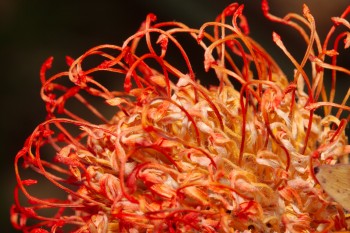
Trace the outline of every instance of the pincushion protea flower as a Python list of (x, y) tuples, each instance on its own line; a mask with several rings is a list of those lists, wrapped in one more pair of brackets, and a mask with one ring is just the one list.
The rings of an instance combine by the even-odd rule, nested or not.
[[(13, 226), (26, 232), (198, 232), (333, 232), (347, 229), (346, 211), (323, 192), (313, 173), (313, 167), (323, 164), (333, 164), (339, 159), (348, 155), (350, 148), (344, 131), (350, 116), (340, 119), (350, 109), (346, 104), (350, 91), (340, 103), (334, 103), (336, 78), (339, 72), (350, 75), (350, 70), (337, 65), (338, 48), (344, 42), (346, 49), (350, 43), (350, 35), (348, 31), (335, 34), (335, 28), (350, 29), (346, 17), (350, 11), (349, 6), (340, 17), (333, 18), (334, 24), (322, 45), (315, 28), (315, 22), (308, 8), (304, 6), (303, 15), (289, 14), (282, 18), (269, 14), (267, 3), (263, 1), (263, 11), (268, 18), (294, 28), (305, 40), (307, 47), (304, 58), (300, 62), (293, 58), (278, 35), (274, 33), (273, 39), (295, 66), (294, 77), (288, 79), (276, 63), (258, 43), (248, 36), (249, 29), (243, 12), (243, 5), (231, 4), (212, 22), (206, 23), (197, 30), (177, 22), (155, 23), (156, 17), (150, 14), (137, 32), (126, 40), (122, 46), (102, 45), (91, 49), (76, 60), (67, 58), (70, 69), (46, 79), (45, 73), (51, 66), (52, 58), (47, 59), (41, 70), (42, 97), (46, 104), (48, 119), (37, 127), (15, 159), (15, 169), (18, 183), (15, 193), (15, 203), (11, 210)], [(214, 70), (219, 82), (218, 86), (204, 87), (197, 80), (189, 58), (177, 37), (184, 34), (204, 50), (204, 65), (206, 70)], [(43, 197), (50, 186), (38, 194), (33, 194), (35, 187), (44, 181), (66, 192), (62, 197)], [(102, 78), (124, 76), (124, 91), (117, 91)], [(176, 67), (168, 61), (175, 47), (184, 59), (185, 67)], [(109, 119), (99, 105), (94, 105), (92, 99), (100, 99), (116, 113)], [(80, 102), (91, 114), (86, 117), (73, 111)], [(37, 176), (20, 172), (19, 163), (41, 175)], [(332, 79), (330, 91), (325, 88), (324, 79)], [(324, 109), (324, 118), (314, 112), (319, 109)], [(147, 47), (147, 52), (140, 53), (140, 45)], [(90, 58), (100, 61), (98, 65), (93, 65)], [(311, 68), (310, 75), (305, 68), (308, 63)], [(234, 88), (232, 81), (241, 84)], [(334, 44), (330, 44), (330, 38), (335, 38)], [(24, 196), (30, 203), (23, 203)]]

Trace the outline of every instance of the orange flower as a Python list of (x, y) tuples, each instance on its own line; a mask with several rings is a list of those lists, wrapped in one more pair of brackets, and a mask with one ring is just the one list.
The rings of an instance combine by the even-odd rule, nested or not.
[[(231, 4), (212, 22), (205, 23), (200, 29), (194, 29), (177, 22), (155, 23), (156, 15), (150, 14), (137, 32), (126, 40), (122, 46), (102, 45), (93, 48), (75, 60), (67, 58), (69, 70), (46, 79), (45, 73), (54, 59), (49, 58), (41, 68), (41, 95), (46, 104), (48, 119), (37, 127), (15, 159), (15, 167), (18, 185), (15, 191), (15, 203), (11, 210), (13, 225), (24, 232), (207, 232), (326, 232), (346, 230), (345, 210), (322, 191), (312, 169), (320, 164), (334, 164), (337, 160), (348, 155), (350, 148), (344, 131), (350, 116), (341, 119), (343, 111), (350, 111), (346, 104), (350, 91), (341, 103), (334, 102), (337, 73), (341, 72), (350, 75), (350, 70), (337, 66), (338, 48), (344, 39), (345, 48), (349, 46), (349, 31), (335, 35), (335, 27), (349, 29), (349, 22), (345, 19), (350, 11), (350, 7), (338, 18), (333, 18), (334, 24), (322, 45), (316, 31), (314, 19), (306, 5), (303, 10), (304, 17), (292, 13), (282, 18), (269, 14), (267, 2), (263, 0), (263, 10), (267, 18), (291, 27), (301, 34), (307, 45), (304, 58), (299, 63), (289, 52), (278, 35), (274, 32), (273, 39), (295, 66), (294, 78), (288, 79), (272, 57), (254, 40), (248, 36), (249, 28), (243, 13), (243, 5)], [(204, 53), (204, 66), (207, 71), (214, 70), (219, 82), (218, 86), (204, 87), (197, 80), (189, 57), (176, 37), (187, 34), (187, 39), (196, 41)], [(175, 49), (183, 56), (184, 67), (177, 67), (168, 61)], [(115, 88), (115, 83), (105, 81), (106, 77), (124, 78), (124, 92)], [(41, 190), (57, 191), (53, 187), (64, 192), (46, 197)], [(329, 76), (333, 82), (329, 94), (323, 82)], [(35, 172), (20, 172), (19, 163)], [(308, 63), (312, 68), (310, 75), (304, 68)], [(22, 205), (23, 196), (29, 201), (29, 205)], [(322, 107), (325, 117), (315, 112)], [(331, 37), (335, 37), (333, 46), (328, 45)], [(142, 45), (148, 49), (141, 53)], [(240, 84), (234, 88), (232, 81)], [(213, 27), (213, 34), (206, 32)]]

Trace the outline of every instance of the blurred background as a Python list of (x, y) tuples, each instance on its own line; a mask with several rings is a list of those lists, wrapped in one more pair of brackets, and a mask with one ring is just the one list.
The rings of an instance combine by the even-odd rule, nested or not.
[[(1, 110), (0, 119), (0, 177), (1, 181), (0, 206), (0, 220), (1, 232), (14, 232), (9, 221), (9, 209), (13, 201), (13, 191), (15, 184), (13, 165), (13, 161), (17, 151), (21, 149), (25, 140), (37, 125), (45, 119), (45, 107), (39, 96), (40, 87), (39, 72), (42, 63), (51, 55), (55, 58), (51, 74), (66, 70), (65, 59), (66, 55), (76, 58), (90, 48), (97, 45), (107, 43), (121, 45), (125, 39), (136, 31), (149, 12), (156, 14), (159, 21), (180, 21), (191, 27), (198, 27), (208, 20), (212, 20), (229, 4), (234, 1), (220, 0), (203, 0), (199, 1), (177, 0), (131, 0), (127, 1), (115, 0), (111, 1), (103, 0), (96, 1), (40, 0), (0, 0), (0, 68), (1, 72), (0, 101)], [(285, 70), (287, 74), (292, 74), (293, 70), (288, 60), (272, 41), (271, 35), (273, 29), (281, 35), (290, 51), (298, 58), (302, 57), (305, 46), (295, 32), (288, 28), (270, 22), (263, 17), (260, 8), (260, 0), (241, 0), (237, 2), (245, 4), (245, 10), (251, 30), (251, 36), (266, 48)], [(316, 1), (312, 0), (305, 1), (293, 0), (288, 1), (270, 0), (271, 12), (279, 16), (283, 16), (288, 12), (302, 13), (302, 3), (305, 2), (309, 7), (316, 20), (319, 33), (322, 39), (331, 26), (330, 16), (339, 16), (349, 4), (349, 0), (339, 0), (335, 1), (321, 0)], [(202, 67), (203, 54), (193, 54), (198, 57), (199, 67), (195, 72), (200, 80), (205, 80), (205, 74)], [(349, 53), (347, 53), (347, 63), (349, 68)], [(202, 82), (210, 83), (210, 80)]]

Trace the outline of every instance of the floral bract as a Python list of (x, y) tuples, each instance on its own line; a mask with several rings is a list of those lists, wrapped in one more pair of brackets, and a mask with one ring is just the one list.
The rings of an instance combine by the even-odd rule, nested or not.
[[(308, 8), (304, 5), (303, 16), (291, 13), (282, 19), (269, 13), (267, 2), (263, 1), (263, 13), (272, 21), (284, 24), (299, 33), (307, 45), (304, 58), (298, 62), (283, 44), (281, 37), (274, 32), (273, 39), (291, 61), (295, 69), (294, 77), (287, 77), (270, 56), (257, 42), (248, 36), (249, 31), (247, 20), (243, 14), (243, 5), (231, 4), (212, 22), (205, 23), (200, 29), (194, 29), (177, 22), (157, 23), (155, 15), (150, 14), (137, 32), (126, 40), (122, 46), (104, 45), (94, 47), (75, 60), (67, 58), (69, 70), (47, 78), (46, 71), (51, 67), (52, 57), (46, 61), (41, 69), (42, 95), (48, 113), (47, 120), (37, 127), (15, 159), (15, 167), (18, 185), (15, 191), (16, 201), (11, 210), (13, 226), (26, 232), (234, 232), (333, 232), (347, 229), (346, 211), (323, 192), (314, 175), (313, 167), (323, 164), (331, 164), (348, 155), (350, 148), (344, 131), (349, 117), (340, 117), (350, 110), (347, 104), (349, 91), (341, 103), (334, 103), (336, 79), (338, 72), (350, 76), (350, 70), (337, 65), (338, 48), (350, 46), (349, 22), (346, 20), (350, 7), (339, 17), (332, 18), (334, 24), (323, 43), (319, 39), (313, 18)], [(189, 57), (178, 38), (185, 34), (203, 50), (204, 66), (207, 71), (214, 71), (220, 85), (207, 88), (199, 84)], [(168, 61), (172, 51), (176, 51), (183, 57), (184, 67), (177, 67)], [(124, 92), (102, 79), (105, 75), (109, 78), (123, 77)], [(92, 99), (99, 99), (115, 113), (109, 118)], [(45, 195), (54, 186), (65, 192), (59, 197)], [(19, 163), (41, 175), (29, 176), (19, 168)], [(44, 181), (46, 186), (42, 194), (32, 191)], [(87, 109), (89, 117), (77, 110), (79, 104)], [(324, 79), (331, 79), (331, 89), (325, 89)], [(314, 112), (323, 109), (324, 118)], [(310, 74), (305, 70), (306, 65), (312, 68)], [(336, 27), (344, 30), (336, 33)], [(99, 63), (88, 62), (92, 58)], [(234, 88), (233, 81), (239, 84)]]

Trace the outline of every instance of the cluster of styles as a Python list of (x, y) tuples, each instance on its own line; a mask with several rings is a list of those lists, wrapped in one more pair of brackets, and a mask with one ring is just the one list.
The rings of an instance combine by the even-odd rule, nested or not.
[[(271, 14), (265, 0), (261, 6), (267, 18), (294, 30), (305, 40), (306, 50), (303, 59), (298, 62), (284, 45), (279, 35), (273, 33), (273, 40), (289, 59), (295, 68), (294, 77), (287, 77), (268, 53), (254, 40), (248, 36), (249, 30), (243, 11), (243, 5), (231, 4), (212, 22), (208, 22), (198, 29), (190, 28), (179, 22), (156, 22), (155, 15), (149, 14), (139, 30), (121, 45), (103, 45), (92, 48), (77, 59), (67, 58), (69, 70), (47, 78), (46, 71), (51, 67), (52, 57), (45, 62), (41, 70), (41, 95), (46, 105), (48, 119), (35, 129), (15, 158), (15, 170), (18, 183), (15, 192), (15, 202), (11, 210), (11, 219), (15, 229), (35, 233), (58, 232), (132, 232), (334, 232), (348, 229), (345, 210), (324, 192), (315, 176), (313, 168), (325, 164), (333, 164), (350, 152), (345, 130), (349, 116), (350, 107), (346, 105), (350, 92), (337, 104), (335, 100), (336, 74), (350, 76), (350, 70), (337, 65), (338, 52), (350, 46), (350, 25), (346, 18), (350, 11), (349, 6), (341, 16), (332, 18), (334, 24), (322, 43), (316, 31), (314, 18), (305, 4), (303, 10), (303, 16), (293, 13), (280, 18)], [(204, 69), (215, 74), (220, 84), (206, 88), (196, 78), (189, 56), (178, 39), (185, 35), (203, 50)], [(184, 63), (180, 68), (168, 62), (173, 52), (181, 55)], [(105, 78), (122, 78), (124, 85), (123, 92)], [(109, 108), (110, 117), (100, 109), (103, 104)], [(330, 81), (330, 88), (325, 88), (324, 79)], [(49, 192), (56, 190), (64, 190), (58, 195)], [(80, 111), (78, 104), (86, 108)]]

